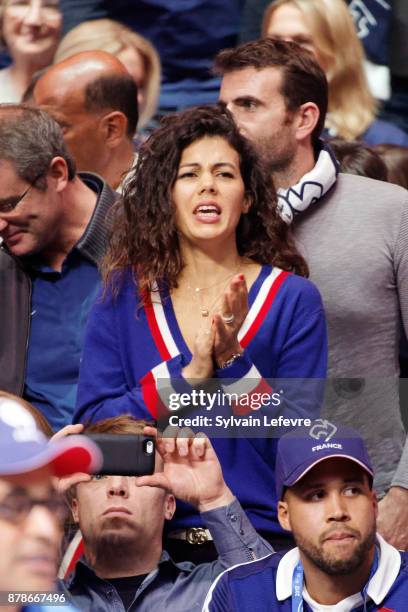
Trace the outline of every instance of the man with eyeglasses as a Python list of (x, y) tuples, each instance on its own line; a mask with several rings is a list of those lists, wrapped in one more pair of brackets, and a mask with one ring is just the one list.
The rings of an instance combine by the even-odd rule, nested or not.
[(59, 441), (48, 442), (43, 434), (37, 429), (33, 416), (17, 401), (7, 398), (0, 398), (0, 607), (8, 612), (23, 610), (37, 611), (57, 609), (70, 603), (67, 596), (56, 589), (56, 578), (59, 561), (63, 521), (66, 515), (67, 505), (54, 489), (52, 476), (68, 476), (78, 469), (87, 473), (99, 469), (102, 460), (99, 449), (88, 439), (83, 436), (70, 436)]
[(104, 254), (107, 236), (109, 212), (117, 196), (100, 177), (89, 173), (76, 174), (74, 164), (65, 146), (61, 130), (55, 121), (43, 111), (18, 105), (0, 105), (0, 239), (0, 318), (2, 322), (0, 333), (0, 388), (24, 397), (41, 411), (56, 431), (70, 422), (75, 403), (77, 380), (84, 328), (88, 313), (100, 287), (99, 264)]

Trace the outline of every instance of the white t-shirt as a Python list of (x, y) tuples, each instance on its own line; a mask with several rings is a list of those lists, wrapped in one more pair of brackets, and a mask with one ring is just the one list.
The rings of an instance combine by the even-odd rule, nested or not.
[(303, 598), (308, 604), (314, 612), (349, 612), (358, 606), (363, 604), (363, 599), (360, 593), (352, 595), (333, 605), (325, 605), (317, 603), (308, 593), (305, 586), (303, 589)]

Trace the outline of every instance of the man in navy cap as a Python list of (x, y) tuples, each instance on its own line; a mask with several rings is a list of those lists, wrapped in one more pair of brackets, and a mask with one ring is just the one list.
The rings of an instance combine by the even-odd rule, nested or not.
[(65, 595), (56, 591), (55, 585), (60, 553), (63, 520), (67, 509), (66, 504), (53, 487), (53, 476), (63, 477), (79, 471), (92, 472), (101, 466), (100, 451), (91, 441), (82, 436), (71, 436), (57, 442), (49, 442), (37, 428), (33, 416), (16, 400), (0, 397), (0, 606), (6, 606), (6, 611), (33, 610), (51, 610), (50, 604), (58, 605), (69, 604)]
[(279, 522), (283, 528), (292, 532), (298, 547), (284, 554), (277, 553), (256, 561), (236, 566), (220, 575), (208, 594), (204, 609), (213, 612), (258, 610), (257, 612), (275, 611), (340, 612), (362, 611), (405, 612), (408, 608), (408, 553), (402, 553), (391, 546), (376, 532), (377, 500), (372, 488), (373, 470), (363, 441), (356, 431), (319, 419), (309, 428), (299, 428), (282, 437), (278, 445), (276, 472)]

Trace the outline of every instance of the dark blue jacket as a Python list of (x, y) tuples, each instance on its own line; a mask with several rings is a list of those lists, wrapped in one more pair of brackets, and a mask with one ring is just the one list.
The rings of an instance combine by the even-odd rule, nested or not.
[[(238, 565), (222, 573), (213, 584), (207, 596), (203, 612), (283, 612), (292, 612), (292, 575), (299, 556), (296, 548), (285, 554), (276, 553), (259, 560)], [(366, 612), (406, 612), (408, 608), (408, 553), (398, 551), (378, 536), (380, 559), (378, 567), (367, 586)], [(355, 607), (351, 603), (350, 612), (364, 612), (364, 603)], [(311, 612), (311, 607), (303, 600), (304, 612)]]

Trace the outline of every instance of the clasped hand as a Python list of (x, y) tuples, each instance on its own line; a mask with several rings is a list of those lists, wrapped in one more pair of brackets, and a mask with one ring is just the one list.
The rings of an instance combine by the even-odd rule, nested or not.
[(215, 367), (222, 367), (232, 355), (241, 354), (243, 350), (238, 340), (238, 333), (248, 313), (248, 292), (244, 274), (237, 274), (232, 280), (222, 296), (220, 312), (213, 315), (210, 326), (200, 328), (197, 333), (194, 344), (192, 358), (189, 364), (183, 369), (183, 377), (194, 382), (199, 382), (212, 377)]

